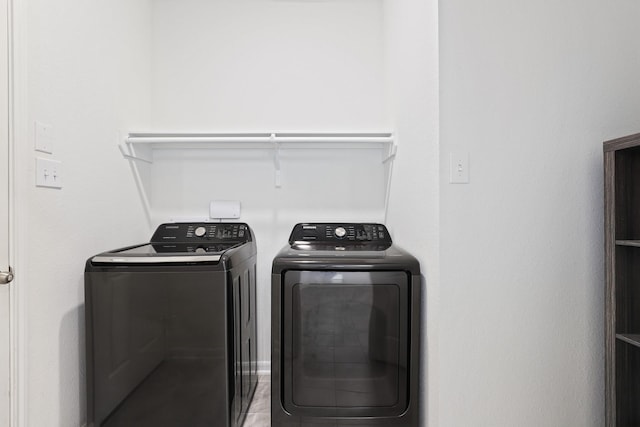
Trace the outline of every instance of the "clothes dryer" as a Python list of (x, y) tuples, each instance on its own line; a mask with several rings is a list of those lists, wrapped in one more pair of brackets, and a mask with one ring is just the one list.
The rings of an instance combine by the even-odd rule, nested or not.
[(419, 404), (418, 400), (421, 279), (419, 264), (415, 257), (393, 244), (386, 227), (382, 224), (342, 223), (303, 223), (294, 227), (287, 245), (274, 258), (272, 272), (272, 427), (358, 426), (363, 427), (419, 427)]
[(160, 225), (148, 243), (105, 252), (87, 260), (85, 271), (87, 398), (88, 427), (238, 427), (242, 425), (257, 384), (256, 365), (256, 284), (256, 246), (251, 229), (244, 223), (170, 223)]

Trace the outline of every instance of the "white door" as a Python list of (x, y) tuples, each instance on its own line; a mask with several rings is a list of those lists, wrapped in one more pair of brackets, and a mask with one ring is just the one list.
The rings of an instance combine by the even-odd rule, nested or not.
[(9, 235), (10, 191), (9, 193), (10, 178), (9, 125), (9, 89), (8, 66), (9, 62), (8, 35), (8, 0), (0, 0), (0, 427), (8, 427), (10, 423), (10, 316), (9, 296), (10, 284), (3, 283), (9, 281), (9, 252), (10, 246)]

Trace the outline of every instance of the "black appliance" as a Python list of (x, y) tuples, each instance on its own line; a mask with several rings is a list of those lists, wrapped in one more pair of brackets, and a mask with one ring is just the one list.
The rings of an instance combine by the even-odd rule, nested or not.
[(349, 426), (372, 427), (419, 427), (419, 404), (418, 400), (421, 279), (419, 263), (413, 256), (393, 244), (386, 227), (382, 224), (342, 223), (305, 223), (294, 226), (287, 245), (275, 257), (272, 268), (272, 388), (271, 407), (272, 427), (326, 427)]
[(242, 425), (257, 384), (256, 349), (256, 246), (250, 227), (243, 223), (170, 223), (160, 225), (148, 243), (105, 252), (87, 260), (85, 272), (86, 355), (87, 377), (87, 427), (238, 427)]

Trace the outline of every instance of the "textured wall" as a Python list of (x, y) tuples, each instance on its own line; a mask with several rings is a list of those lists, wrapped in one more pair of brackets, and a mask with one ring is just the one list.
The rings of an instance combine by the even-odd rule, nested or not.
[(398, 138), (398, 150), (394, 167), (387, 222), (394, 235), (395, 242), (416, 255), (420, 262), (424, 279), (422, 309), (423, 307), (421, 382), (421, 416), (423, 425), (438, 426), (438, 365), (439, 353), (438, 346), (439, 238), (439, 199), (438, 90), (438, 2), (417, 0), (391, 0), (385, 2), (385, 29), (388, 107)]
[(154, 127), (159, 128), (198, 130), (330, 130), (360, 130), (364, 127), (382, 128), (386, 124), (384, 94), (384, 66), (381, 0), (304, 1), (258, 0), (216, 1), (206, 0), (155, 0), (153, 21), (154, 35), (152, 108)]
[(150, 1), (120, 0), (107, 2), (66, 0), (56, 2), (31, 0), (24, 24), (28, 26), (27, 77), (28, 103), (27, 118), (20, 117), (29, 129), (25, 134), (30, 137), (34, 120), (52, 125), (55, 142), (53, 155), (37, 155), (62, 160), (64, 186), (60, 191), (35, 187), (35, 156), (32, 139), (21, 141), (18, 147), (18, 159), (23, 175), (17, 177), (22, 186), (19, 246), (24, 255), (21, 259), (20, 291), (25, 308), (24, 334), (26, 365), (26, 426), (81, 426), (85, 419), (84, 318), (83, 272), (85, 259), (100, 251), (148, 239), (149, 231), (128, 163), (121, 156), (116, 145), (119, 130), (149, 124)]
[[(441, 238), (439, 412), (440, 426), (603, 426), (603, 271), (602, 248), (602, 140), (637, 131), (640, 100), (636, 77), (640, 71), (640, 41), (635, 34), (640, 5), (634, 2), (581, 1), (543, 2), (493, 0), (481, 3), (464, 0), (441, 2), (440, 18), (441, 170), (440, 228)], [(470, 153), (470, 185), (448, 185), (448, 157), (451, 150)]]

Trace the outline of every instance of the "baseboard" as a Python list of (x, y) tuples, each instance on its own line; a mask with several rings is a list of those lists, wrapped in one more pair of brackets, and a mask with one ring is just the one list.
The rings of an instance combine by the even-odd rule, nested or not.
[(258, 361), (257, 364), (257, 371), (258, 375), (262, 375), (266, 376), (270, 375), (271, 370), (270, 361)]

